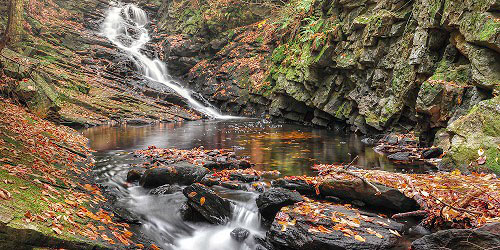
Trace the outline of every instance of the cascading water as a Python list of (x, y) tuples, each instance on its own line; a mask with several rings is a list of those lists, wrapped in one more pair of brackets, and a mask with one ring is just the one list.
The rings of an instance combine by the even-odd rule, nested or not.
[[(129, 164), (121, 164), (104, 160), (97, 163), (107, 165), (102, 169), (112, 175), (104, 177), (108, 180), (108, 187), (115, 189), (121, 199), (131, 211), (141, 217), (142, 231), (163, 248), (175, 250), (211, 250), (242, 250), (253, 249), (255, 244), (253, 238), (247, 239), (244, 243), (240, 243), (230, 237), (230, 232), (239, 226), (248, 230), (254, 235), (261, 235), (265, 232), (261, 227), (260, 219), (255, 202), (256, 194), (251, 192), (241, 191), (228, 191), (221, 190), (221, 195), (233, 200), (231, 221), (225, 225), (212, 225), (205, 223), (189, 223), (182, 220), (178, 211), (186, 199), (180, 192), (159, 197), (146, 194), (149, 191), (139, 186), (125, 188), (119, 183), (123, 183), (123, 172), (128, 168)], [(182, 87), (169, 77), (164, 63), (157, 59), (151, 59), (142, 53), (141, 49), (150, 39), (146, 27), (148, 20), (146, 13), (134, 5), (129, 4), (111, 7), (103, 24), (103, 34), (115, 45), (129, 54), (148, 79), (166, 85), (188, 101), (193, 108), (211, 117), (218, 119), (232, 119), (237, 117), (223, 115), (212, 107), (206, 106), (193, 98), (190, 91)]]
[(102, 34), (106, 37), (115, 45), (119, 48), (127, 52), (133, 59), (138, 66), (142, 69), (144, 76), (151, 80), (165, 85), (187, 100), (193, 108), (210, 117), (218, 119), (233, 119), (238, 117), (223, 115), (218, 111), (212, 107), (204, 105), (192, 97), (191, 91), (182, 87), (178, 84), (169, 76), (165, 63), (157, 59), (150, 59), (140, 51), (144, 45), (148, 43), (150, 39), (146, 26), (149, 22), (146, 14), (143, 10), (132, 4), (126, 5), (120, 5), (110, 8), (102, 26)]

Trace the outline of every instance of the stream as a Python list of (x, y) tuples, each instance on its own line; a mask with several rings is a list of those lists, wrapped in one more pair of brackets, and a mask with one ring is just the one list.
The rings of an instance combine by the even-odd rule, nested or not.
[(276, 124), (253, 119), (246, 119), (224, 115), (206, 101), (193, 98), (192, 92), (173, 80), (168, 74), (165, 64), (158, 59), (149, 58), (140, 51), (151, 40), (147, 29), (148, 19), (146, 13), (134, 5), (117, 5), (110, 8), (102, 26), (102, 34), (132, 58), (147, 79), (163, 84), (187, 100), (191, 107), (207, 116), (215, 119), (198, 121), (140, 126), (95, 127), (83, 131), (84, 135), (90, 139), (90, 147), (95, 150), (96, 165), (95, 170), (97, 181), (112, 190), (118, 198), (121, 205), (141, 218), (140, 231), (153, 240), (162, 248), (176, 250), (215, 249), (219, 250), (254, 249), (256, 243), (251, 240), (239, 243), (230, 237), (230, 232), (237, 227), (248, 229), (252, 235), (265, 235), (266, 229), (261, 226), (260, 216), (255, 201), (259, 193), (214, 187), (215, 192), (233, 202), (233, 216), (231, 221), (225, 225), (212, 225), (205, 223), (184, 222), (178, 213), (180, 206), (187, 200), (181, 192), (160, 196), (147, 195), (148, 190), (138, 185), (125, 184), (126, 175), (132, 164), (142, 163), (143, 159), (134, 157), (132, 152), (152, 145), (161, 148), (191, 149), (197, 147), (208, 149), (231, 149), (240, 157), (246, 158), (255, 165), (256, 170), (279, 170), (280, 176), (291, 175), (315, 175), (310, 168), (315, 163), (347, 163), (358, 155), (357, 164), (366, 168), (390, 171), (426, 171), (421, 168), (396, 166), (379, 154), (361, 143), (361, 137), (306, 127), (286, 124)]
[(361, 143), (361, 137), (354, 135), (347, 135), (326, 130), (287, 124), (276, 124), (255, 120), (205, 120), (176, 123), (159, 124), (150, 126), (122, 126), (96, 127), (85, 130), (84, 135), (90, 139), (90, 147), (95, 150), (96, 165), (95, 170), (97, 182), (112, 188), (120, 199), (120, 203), (135, 214), (139, 215), (142, 224), (139, 230), (166, 249), (253, 249), (252, 243), (241, 244), (230, 238), (230, 233), (234, 228), (241, 227), (248, 229), (255, 235), (264, 235), (266, 230), (262, 228), (255, 201), (259, 193), (215, 187), (215, 191), (221, 196), (234, 202), (235, 215), (230, 223), (223, 226), (186, 222), (181, 219), (178, 209), (187, 200), (181, 192), (160, 196), (152, 196), (147, 194), (149, 190), (137, 185), (125, 185), (126, 175), (132, 164), (141, 163), (144, 159), (134, 157), (132, 152), (152, 145), (163, 148), (191, 149), (197, 147), (208, 149), (233, 149), (237, 156), (246, 158), (251, 162), (256, 164), (255, 169), (262, 170), (278, 170), (282, 174), (274, 177), (289, 175), (312, 175), (316, 174), (309, 168), (316, 163), (337, 163), (348, 162), (357, 155), (359, 165), (367, 168), (401, 172), (426, 171), (425, 167), (407, 166), (398, 166), (391, 163), (383, 156)]

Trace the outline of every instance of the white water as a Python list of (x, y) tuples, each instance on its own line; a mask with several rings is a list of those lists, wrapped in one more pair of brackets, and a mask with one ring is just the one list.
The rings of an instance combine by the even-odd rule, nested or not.
[[(159, 246), (164, 249), (175, 250), (250, 250), (256, 248), (256, 241), (252, 238), (256, 235), (264, 236), (265, 231), (261, 226), (260, 218), (255, 201), (257, 194), (251, 192), (231, 190), (219, 194), (228, 198), (233, 201), (232, 208), (232, 218), (226, 225), (213, 225), (206, 223), (192, 223), (183, 221), (178, 212), (180, 207), (186, 200), (183, 194), (179, 192), (172, 194), (160, 196), (147, 195), (147, 190), (136, 186), (128, 189), (129, 197), (128, 205), (130, 210), (142, 216), (142, 231)], [(242, 243), (232, 239), (230, 235), (231, 231), (239, 227), (244, 228), (250, 231), (250, 236)], [(229, 198), (236, 197), (237, 201)]]
[(127, 52), (141, 69), (144, 75), (151, 80), (163, 84), (171, 89), (187, 100), (192, 107), (200, 112), (205, 114), (210, 117), (218, 119), (233, 119), (238, 117), (223, 115), (218, 111), (212, 107), (206, 106), (192, 97), (191, 91), (179, 85), (170, 78), (165, 63), (157, 59), (150, 59), (140, 51), (150, 40), (148, 31), (145, 27), (148, 23), (148, 19), (146, 14), (143, 10), (132, 4), (120, 5), (110, 8), (102, 26), (102, 34), (106, 37), (115, 45), (119, 48)]

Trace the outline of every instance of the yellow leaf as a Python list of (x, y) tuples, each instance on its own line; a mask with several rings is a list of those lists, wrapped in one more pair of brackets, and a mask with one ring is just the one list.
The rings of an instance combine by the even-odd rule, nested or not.
[(395, 235), (399, 237), (402, 237), (399, 232), (395, 230), (389, 229), (390, 232)]
[(365, 242), (366, 241), (364, 237), (363, 239), (363, 237), (359, 235), (355, 235), (355, 237), (354, 238), (359, 241), (361, 242)]
[(205, 202), (205, 197), (201, 197), (200, 201), (200, 205), (203, 205)]

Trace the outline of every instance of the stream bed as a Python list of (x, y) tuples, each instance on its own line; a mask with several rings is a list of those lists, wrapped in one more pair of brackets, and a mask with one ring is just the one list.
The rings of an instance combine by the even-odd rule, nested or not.
[(222, 197), (231, 200), (234, 205), (234, 216), (227, 225), (212, 225), (205, 223), (184, 222), (179, 215), (179, 209), (186, 199), (181, 192), (160, 196), (147, 195), (149, 190), (137, 185), (126, 184), (126, 176), (133, 164), (140, 163), (145, 159), (134, 157), (133, 151), (154, 146), (161, 148), (189, 149), (200, 147), (207, 149), (233, 149), (237, 156), (242, 157), (255, 164), (256, 170), (279, 170), (280, 176), (301, 175), (316, 175), (310, 168), (314, 163), (347, 163), (358, 155), (357, 165), (365, 168), (404, 172), (423, 172), (425, 168), (417, 166), (397, 166), (361, 142), (362, 137), (333, 132), (328, 130), (285, 124), (276, 124), (255, 120), (205, 120), (177, 123), (171, 123), (146, 126), (125, 126), (95, 127), (83, 131), (84, 135), (90, 139), (90, 145), (93, 150), (96, 161), (95, 174), (98, 182), (107, 187), (118, 197), (121, 205), (140, 218), (141, 225), (139, 230), (162, 247), (168, 249), (254, 249), (255, 245), (251, 240), (242, 244), (230, 238), (230, 232), (237, 227), (247, 228), (253, 235), (265, 235), (265, 229), (261, 227), (261, 222), (255, 200), (259, 196), (257, 192), (227, 189), (222, 187), (213, 188)]

